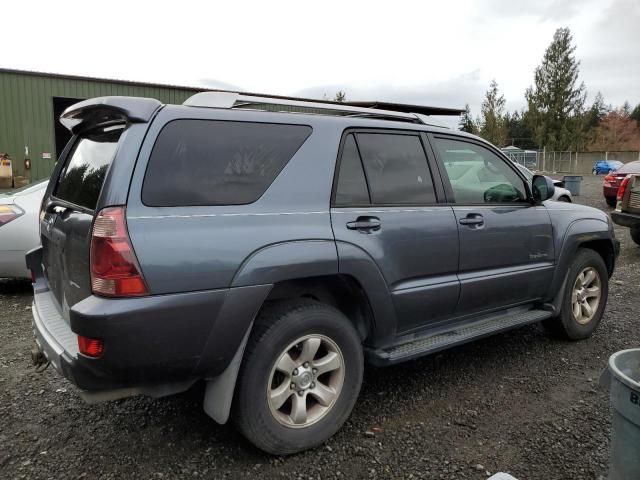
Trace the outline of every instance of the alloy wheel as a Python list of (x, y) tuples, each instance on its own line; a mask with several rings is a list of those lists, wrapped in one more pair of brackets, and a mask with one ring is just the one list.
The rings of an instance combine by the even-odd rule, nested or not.
[(597, 312), (601, 297), (601, 280), (598, 271), (592, 267), (585, 267), (576, 278), (573, 287), (571, 300), (573, 316), (579, 324), (584, 325), (590, 322)]
[(308, 335), (295, 340), (278, 356), (272, 368), (266, 394), (271, 413), (278, 422), (290, 428), (304, 428), (316, 423), (328, 413), (334, 405), (340, 394), (344, 381), (345, 368), (343, 355), (336, 343), (324, 335)]

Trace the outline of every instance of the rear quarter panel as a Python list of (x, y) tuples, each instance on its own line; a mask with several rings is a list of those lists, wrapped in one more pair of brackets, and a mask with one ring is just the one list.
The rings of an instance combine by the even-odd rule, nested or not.
[[(289, 262), (287, 275), (297, 276), (338, 273), (338, 265), (329, 213), (329, 206), (334, 165), (341, 128), (323, 118), (314, 119), (303, 115), (297, 123), (311, 125), (313, 132), (260, 199), (248, 205), (180, 207), (149, 207), (142, 203), (141, 194), (146, 166), (155, 141), (163, 126), (175, 119), (229, 120), (274, 123), (292, 123), (290, 116), (265, 112), (251, 112), (175, 106), (167, 106), (159, 113), (148, 131), (137, 161), (127, 201), (127, 223), (132, 242), (143, 273), (152, 293), (157, 294), (212, 289), (277, 281), (279, 268)], [(309, 271), (305, 268), (303, 256), (313, 257), (323, 259)]]

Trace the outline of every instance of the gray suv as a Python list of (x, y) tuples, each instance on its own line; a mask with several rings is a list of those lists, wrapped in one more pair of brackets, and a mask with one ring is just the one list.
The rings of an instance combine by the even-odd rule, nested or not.
[(164, 105), (153, 99), (106, 97), (84, 101), (67, 109), (60, 121), (74, 133), (51, 178), (40, 212), (41, 246), (27, 254), (27, 264), (33, 276), (34, 363), (50, 363), (91, 402), (141, 394), (158, 397), (184, 391), (198, 381), (205, 381), (204, 410), (220, 424), (232, 417), (242, 433), (258, 447), (273, 454), (288, 454), (321, 444), (339, 429), (349, 415), (359, 393), (365, 363), (380, 366), (402, 362), (526, 324), (541, 322), (550, 331), (571, 340), (588, 338), (601, 320), (619, 247), (609, 218), (597, 209), (549, 200), (555, 187), (549, 178), (536, 175), (530, 183), (500, 151), (478, 137), (434, 126), (429, 114), (453, 113), (444, 109), (393, 104), (312, 102), (289, 98), (209, 92), (195, 95), (182, 105)]

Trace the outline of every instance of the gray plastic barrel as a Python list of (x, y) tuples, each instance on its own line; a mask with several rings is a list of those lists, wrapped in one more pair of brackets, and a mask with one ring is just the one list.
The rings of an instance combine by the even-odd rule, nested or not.
[(579, 196), (581, 192), (581, 184), (583, 177), (581, 176), (569, 175), (563, 177), (563, 181), (566, 189), (570, 191), (572, 195)]
[(640, 479), (640, 348), (616, 352), (610, 357), (608, 367), (610, 378), (610, 399), (613, 410), (610, 466), (608, 480), (621, 480)]

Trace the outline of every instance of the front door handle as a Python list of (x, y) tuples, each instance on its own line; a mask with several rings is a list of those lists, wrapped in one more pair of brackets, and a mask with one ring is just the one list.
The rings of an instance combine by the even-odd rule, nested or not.
[(484, 219), (482, 215), (478, 214), (469, 214), (465, 217), (458, 220), (461, 225), (472, 226), (480, 226), (484, 224)]
[(375, 217), (368, 217), (360, 216), (355, 221), (347, 222), (346, 227), (351, 230), (358, 230), (364, 233), (368, 233), (372, 231), (380, 230), (381, 224), (379, 218)]

